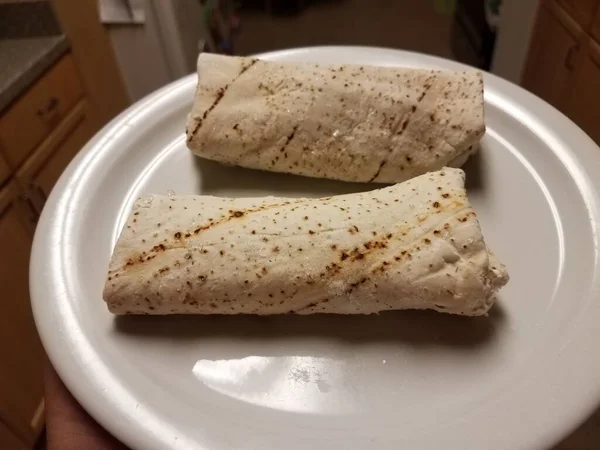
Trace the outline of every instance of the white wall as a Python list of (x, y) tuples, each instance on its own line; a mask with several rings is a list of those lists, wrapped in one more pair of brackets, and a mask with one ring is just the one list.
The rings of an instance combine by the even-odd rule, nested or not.
[(522, 74), (528, 53), (538, 8), (541, 0), (504, 0), (502, 7), (501, 16), (492, 64), (491, 72), (515, 83), (520, 84)]
[(172, 78), (164, 54), (159, 27), (150, 0), (142, 0), (144, 8), (145, 24), (107, 25), (106, 29), (111, 39), (116, 58), (118, 62), (124, 82), (131, 100), (135, 101), (169, 82)]
[(173, 11), (176, 18), (177, 26), (181, 48), (182, 67), (183, 71), (182, 76), (196, 71), (196, 64), (199, 52), (198, 43), (198, 39), (203, 39), (206, 34), (204, 20), (204, 14), (198, 0), (177, 0), (173, 7)]
[(123, 78), (131, 100), (135, 101), (170, 82), (195, 71), (198, 54), (198, 40), (204, 36), (204, 19), (199, 0), (137, 0), (136, 4), (143, 5), (145, 20), (144, 24), (108, 25), (107, 28)]

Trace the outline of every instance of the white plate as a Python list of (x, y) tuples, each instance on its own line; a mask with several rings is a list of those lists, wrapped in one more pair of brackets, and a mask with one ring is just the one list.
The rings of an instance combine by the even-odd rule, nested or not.
[[(467, 164), (468, 190), (490, 246), (507, 265), (511, 278), (489, 318), (464, 318), (426, 312), (399, 312), (370, 317), (143, 317), (114, 319), (100, 298), (110, 253), (134, 199), (142, 194), (167, 192), (249, 196), (264, 195), (325, 195), (370, 187), (224, 167), (196, 158), (184, 147), (184, 121), (191, 104), (196, 77), (192, 75), (155, 92), (117, 117), (85, 147), (61, 178), (48, 201), (36, 232), (31, 269), (31, 294), (37, 325), (49, 356), (72, 393), (103, 426), (133, 448), (282, 449), (399, 449), (509, 449), (549, 447), (581, 422), (600, 400), (600, 299), (598, 265), (600, 151), (586, 135), (560, 113), (518, 87), (486, 73), (485, 86), (487, 131), (481, 152)], [(261, 56), (270, 60), (336, 62), (465, 69), (458, 63), (412, 53), (380, 49), (323, 47), (271, 53)]]

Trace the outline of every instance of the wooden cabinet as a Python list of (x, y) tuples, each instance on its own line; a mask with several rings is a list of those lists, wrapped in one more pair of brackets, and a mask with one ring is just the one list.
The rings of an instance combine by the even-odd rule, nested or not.
[(559, 108), (564, 97), (571, 72), (573, 69), (579, 48), (579, 39), (582, 33), (576, 24), (569, 23), (569, 19), (560, 20), (550, 9), (542, 7), (539, 12), (537, 21), (522, 82), (523, 86), (547, 101), (554, 106)]
[(96, 128), (89, 117), (89, 108), (86, 100), (82, 99), (64, 115), (63, 119), (22, 165), (13, 178), (0, 193), (0, 243), (2, 262), (0, 270), (0, 282), (2, 286), (10, 286), (9, 292), (3, 295), (3, 310), (11, 313), (0, 315), (0, 357), (4, 363), (0, 366), (0, 424), (4, 423), (15, 437), (15, 442), (24, 442), (28, 449), (32, 447), (43, 424), (43, 394), (42, 371), (43, 351), (33, 321), (29, 298), (28, 283), (29, 257), (33, 233), (46, 199), (65, 168), (95, 132)]
[(555, 0), (560, 6), (580, 24), (582, 25), (584, 29), (588, 27), (592, 20), (597, 6), (598, 0)]
[(591, 27), (590, 33), (594, 40), (598, 43), (600, 43), (600, 7), (598, 7), (594, 20)]
[(4, 154), (12, 168), (16, 169), (34, 149), (61, 121), (83, 95), (83, 90), (71, 55), (67, 54), (43, 77), (28, 91), (20, 98), (0, 117), (0, 141), (2, 145)]
[(596, 42), (596, 36), (600, 36), (600, 1), (558, 0), (546, 0), (541, 4), (522, 80), (523, 86), (550, 103), (564, 113), (587, 133), (600, 145), (600, 127), (598, 122), (600, 115), (600, 44)]
[(98, 0), (52, 0), (53, 9), (70, 44), (70, 50), (65, 54), (5, 109), (0, 114), (0, 271), (2, 312), (0, 316), (0, 450), (33, 449), (44, 423), (42, 362), (45, 357), (33, 321), (28, 289), (29, 255), (36, 224), (47, 196), (66, 167), (93, 134), (129, 104), (107, 33), (98, 16)]
[[(33, 234), (46, 199), (65, 168), (98, 129), (98, 116), (94, 115), (80, 84), (71, 55), (66, 55), (9, 108), (0, 118), (0, 238), (0, 285), (6, 287), (1, 299), (3, 308), (0, 317), (0, 428), (0, 449), (32, 448), (44, 424), (44, 411), (42, 365), (44, 354), (33, 320), (28, 289), (29, 260)], [(57, 107), (47, 108), (40, 116), (37, 105), (43, 104), (46, 98), (57, 98)]]
[(10, 182), (0, 193), (0, 246), (3, 260), (0, 266), (0, 285), (4, 287), (1, 298), (3, 312), (0, 316), (0, 353), (2, 360), (0, 371), (0, 419), (25, 443), (29, 445), (33, 444), (43, 422), (43, 385), (41, 376), (43, 356), (43, 350), (34, 325), (29, 299), (28, 284), (29, 261), (32, 239), (32, 230), (28, 223), (27, 214), (29, 214), (28, 206), (24, 201), (15, 182)]
[(0, 421), (0, 448), (4, 450), (26, 450), (27, 446), (22, 442), (4, 425)]
[(584, 44), (577, 61), (577, 70), (573, 71), (572, 86), (564, 104), (563, 111), (567, 115), (594, 139), (598, 143), (600, 143), (600, 45), (590, 40)]
[(33, 234), (46, 199), (64, 169), (99, 128), (97, 115), (92, 121), (91, 109), (78, 78), (72, 58), (68, 53), (0, 116), (0, 181), (4, 186), (0, 191), (0, 283), (4, 288), (0, 321), (0, 432), (0, 448), (32, 448), (44, 424), (44, 411), (42, 365), (44, 354), (34, 323), (30, 303), (28, 287), (29, 260)]

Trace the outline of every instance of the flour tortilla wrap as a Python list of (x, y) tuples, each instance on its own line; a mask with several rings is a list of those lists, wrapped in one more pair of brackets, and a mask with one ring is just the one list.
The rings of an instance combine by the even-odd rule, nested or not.
[(142, 198), (136, 203), (116, 245), (110, 264), (104, 295), (110, 311), (116, 314), (310, 314), (314, 313), (367, 314), (394, 309), (430, 309), (464, 315), (483, 315), (491, 308), (494, 293), (509, 280), (504, 267), (487, 249), (477, 220), (464, 191), (464, 172), (447, 168), (394, 186), (368, 192), (317, 199), (300, 199), (271, 197), (230, 199), (207, 196), (153, 196)]
[(447, 166), (461, 166), (476, 148), (476, 144), (485, 133), (482, 73), (478, 71), (457, 72), (404, 68), (345, 65), (334, 66), (311, 63), (282, 63), (202, 53), (198, 60), (199, 80), (192, 109), (187, 121), (187, 144), (196, 155), (219, 162), (250, 168), (346, 181), (396, 183)]

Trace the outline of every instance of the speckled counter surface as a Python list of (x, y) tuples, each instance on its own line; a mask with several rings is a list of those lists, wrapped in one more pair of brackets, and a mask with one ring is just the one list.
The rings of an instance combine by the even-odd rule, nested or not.
[(28, 38), (0, 39), (0, 114), (8, 105), (31, 85), (47, 69), (65, 53), (69, 47), (68, 39), (62, 35)]

